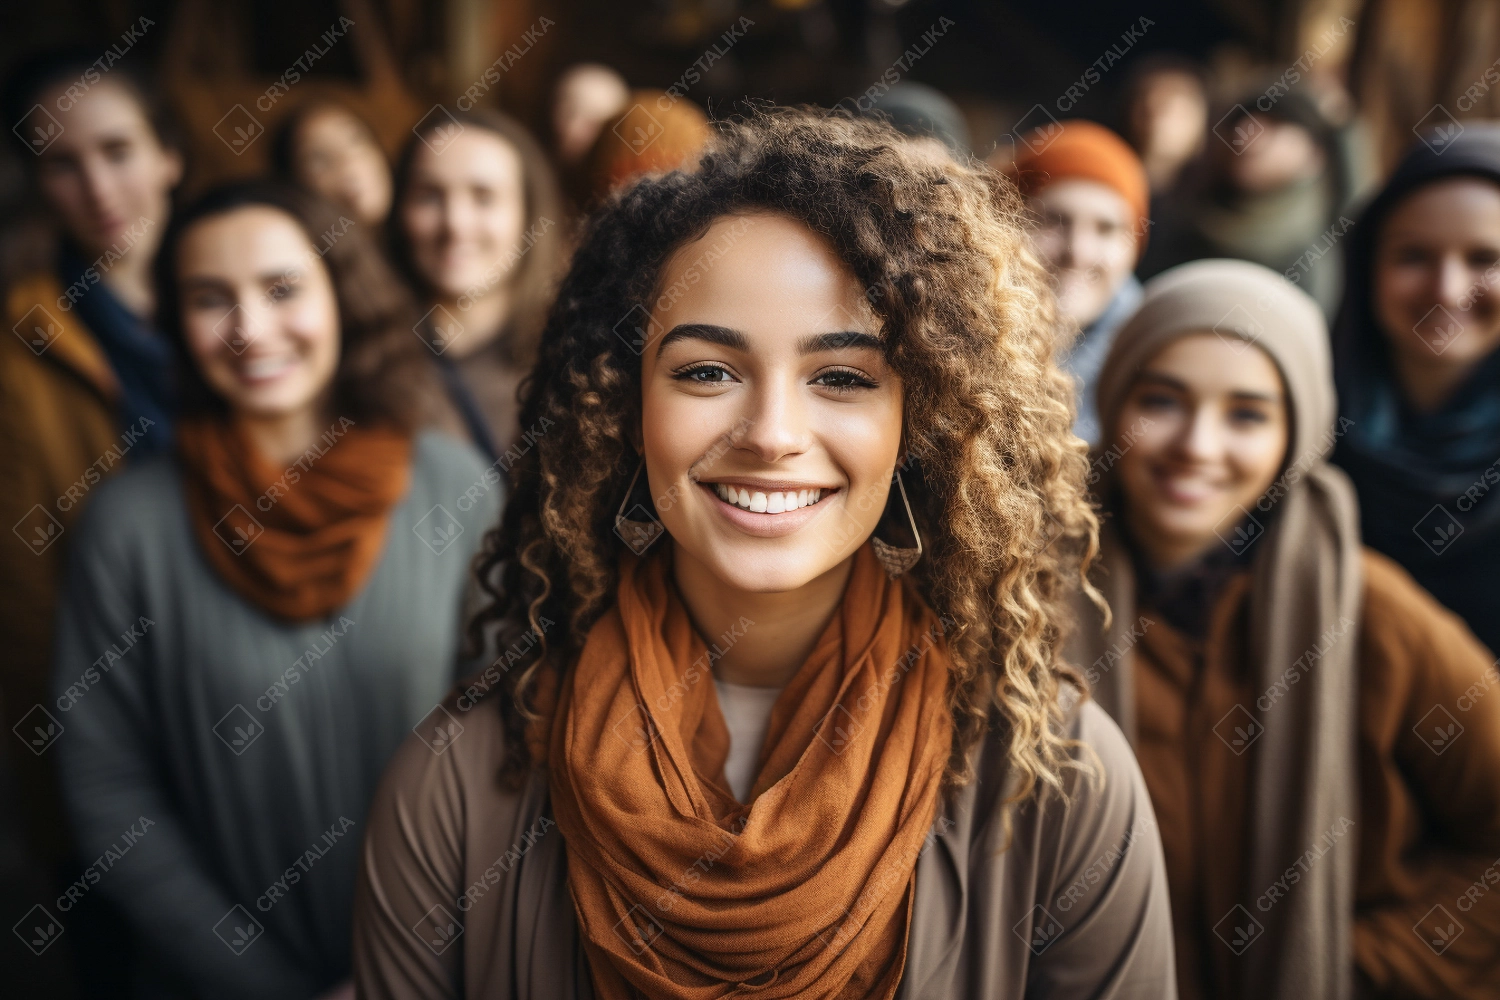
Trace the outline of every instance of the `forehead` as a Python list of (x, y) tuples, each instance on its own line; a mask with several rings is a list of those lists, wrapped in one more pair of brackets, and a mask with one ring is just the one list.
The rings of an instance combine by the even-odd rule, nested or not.
[(1033, 196), (1033, 200), (1042, 210), (1064, 214), (1107, 219), (1116, 221), (1128, 219), (1132, 211), (1125, 199), (1114, 189), (1100, 182), (1081, 178), (1065, 178), (1049, 185)]
[(413, 178), (438, 183), (476, 183), (495, 184), (507, 182), (519, 183), (522, 169), (521, 157), (511, 143), (495, 132), (467, 125), (462, 132), (447, 142), (439, 154), (424, 146), (413, 161)]
[[(38, 93), (38, 101), (63, 127), (62, 133), (48, 152), (61, 148), (79, 147), (87, 143), (117, 138), (154, 139), (155, 134), (144, 110), (135, 94), (124, 84), (105, 79), (75, 96), (67, 95), (67, 89), (74, 84), (70, 81), (59, 82)], [(68, 109), (61, 110), (59, 99)]]
[(1408, 195), (1395, 205), (1382, 228), (1382, 236), (1405, 236), (1442, 237), (1465, 240), (1478, 236), (1500, 241), (1500, 187), (1490, 181), (1475, 177), (1458, 176), (1427, 184)]
[(707, 322), (753, 333), (798, 335), (806, 333), (852, 330), (875, 333), (879, 326), (858, 281), (827, 240), (796, 220), (780, 215), (761, 213), (720, 217), (700, 238), (678, 248), (664, 265), (655, 302), (655, 317), (666, 329), (683, 322)]
[(1221, 336), (1211, 331), (1190, 333), (1177, 338), (1163, 348), (1143, 366), (1142, 373), (1165, 375), (1183, 383), (1194, 394), (1207, 396), (1234, 393), (1250, 393), (1280, 396), (1284, 390), (1279, 368), (1269, 355), (1257, 345), (1248, 346), (1239, 338)]
[(261, 273), (269, 269), (283, 269), (299, 265), (312, 256), (311, 244), (297, 221), (279, 209), (260, 205), (239, 208), (203, 219), (185, 230), (177, 257), (179, 272), (185, 276), (213, 274), (228, 276)]

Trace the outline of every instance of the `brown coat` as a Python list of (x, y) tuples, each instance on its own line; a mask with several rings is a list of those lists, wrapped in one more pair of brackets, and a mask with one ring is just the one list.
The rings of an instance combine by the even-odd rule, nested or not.
[(1282, 885), (1244, 886), (1252, 746), (1234, 747), (1236, 707), (1262, 701), (1262, 711), (1272, 710), (1281, 692), (1255, 690), (1245, 661), (1248, 575), (1231, 578), (1216, 602), (1203, 643), (1192, 640), (1147, 608), (1136, 660), (1137, 754), (1162, 827), (1173, 906), (1180, 988), (1185, 998), (1227, 995), (1245, 963), (1265, 960), (1252, 942), (1238, 958), (1213, 930), (1237, 904), (1262, 921), (1326, 853), (1358, 850), (1353, 959), (1364, 980), (1379, 996), (1500, 998), (1500, 673), (1460, 619), (1440, 606), (1391, 560), (1365, 548), (1360, 624), (1328, 634), (1329, 643), (1357, 642), (1359, 809), (1300, 858), (1288, 858)]
[[(65, 715), (47, 699), (55, 602), (68, 544), (63, 538), (96, 483), (121, 466), (121, 432), (117, 416), (118, 383), (101, 347), (73, 312), (57, 307), (62, 288), (49, 272), (14, 283), (6, 297), (7, 325), (16, 333), (0, 338), (0, 528), (8, 529), (0, 540), (0, 635), (5, 635), (6, 653), (0, 660), (0, 696), (7, 731), (24, 721), (28, 742), (45, 740), (36, 727), (66, 726)], [(27, 753), (22, 744), (7, 737), (5, 744), (21, 785), (28, 836), (38, 859), (59, 860), (64, 847), (62, 815), (50, 768), (51, 755)]]
[[(977, 752), (977, 779), (943, 807), (918, 862), (907, 962), (897, 998), (1137, 997), (1158, 1000), (1176, 997), (1165, 881), (1154, 819), (1142, 780), (1123, 736), (1102, 710), (1088, 701), (1071, 714), (1068, 735), (1092, 748), (1103, 767), (1103, 784), (1068, 771), (1071, 802), (1052, 797), (1011, 811), (1012, 841), (1005, 847), (1001, 801), (1006, 784), (1002, 738), (994, 732)], [(495, 777), (503, 746), (495, 699), (477, 699), (472, 688), (437, 708), (394, 757), (369, 814), (355, 903), (354, 979), (365, 1000), (435, 1000), (441, 998), (588, 1000), (594, 993), (570, 898), (564, 845), (550, 811), (546, 777), (537, 773), (520, 792), (504, 791)], [(438, 722), (451, 737), (429, 737)]]

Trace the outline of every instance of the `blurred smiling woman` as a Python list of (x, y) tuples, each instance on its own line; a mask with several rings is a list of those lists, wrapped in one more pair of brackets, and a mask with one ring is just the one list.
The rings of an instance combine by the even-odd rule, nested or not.
[(177, 453), (134, 467), (104, 485), (81, 521), (61, 605), (53, 695), (66, 714), (67, 737), (57, 749), (64, 794), (84, 855), (96, 858), (143, 819), (152, 824), (98, 886), (125, 911), (143, 944), (141, 995), (264, 998), (309, 997), (349, 985), (348, 924), (358, 840), (370, 796), (388, 756), (455, 678), (467, 560), (498, 506), (493, 491), (467, 509), (456, 500), (483, 475), (478, 453), (444, 435), (411, 431), (425, 367), (410, 329), (410, 307), (362, 232), (310, 195), (291, 189), (247, 184), (209, 193), (177, 219), (164, 242), (158, 284), (164, 326), (182, 356), (185, 396)]
[(1082, 628), (1079, 655), (1100, 703), (1114, 715), (1134, 745), (1161, 827), (1172, 900), (1179, 988), (1184, 998), (1496, 997), (1500, 992), (1500, 895), (1484, 891), (1500, 847), (1500, 706), (1485, 651), (1468, 630), (1389, 559), (1361, 546), (1355, 497), (1347, 478), (1325, 460), (1344, 418), (1337, 418), (1326, 327), (1316, 302), (1268, 269), (1243, 261), (1205, 260), (1173, 268), (1147, 283), (1141, 308), (1120, 330), (1097, 388), (1104, 436), (1095, 479), (1105, 515), (1098, 580), (1115, 618), (1109, 628)]
[[(725, 127), (694, 173), (674, 172), (627, 187), (594, 216), (552, 313), (522, 413), (551, 428), (514, 470), (516, 491), (478, 569), (493, 602), (475, 621), (497, 664), (446, 703), (462, 733), (438, 755), (413, 738), (395, 759), (372, 811), (356, 911), (356, 979), (363, 997), (707, 998), (741, 990), (796, 997), (1173, 997), (1161, 848), (1140, 776), (1118, 733), (1055, 657), (1066, 601), (1096, 527), (1083, 495), (1084, 458), (1067, 437), (1069, 383), (1050, 361), (1056, 334), (1044, 271), (1026, 249), (1015, 191), (993, 173), (918, 153), (885, 124), (780, 108)], [(633, 340), (616, 332), (631, 312), (642, 315)]]

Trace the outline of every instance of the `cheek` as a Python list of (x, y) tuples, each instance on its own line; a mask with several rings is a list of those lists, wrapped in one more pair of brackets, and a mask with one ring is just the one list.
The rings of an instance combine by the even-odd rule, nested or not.
[(304, 352), (312, 359), (319, 370), (335, 367), (339, 354), (340, 333), (336, 303), (331, 291), (322, 290), (302, 296), (295, 304), (284, 310), (282, 314), (285, 332), (300, 343)]
[(1244, 483), (1246, 493), (1259, 496), (1274, 482), (1286, 455), (1286, 428), (1277, 427), (1253, 434), (1243, 436), (1232, 442), (1228, 452), (1229, 461)]

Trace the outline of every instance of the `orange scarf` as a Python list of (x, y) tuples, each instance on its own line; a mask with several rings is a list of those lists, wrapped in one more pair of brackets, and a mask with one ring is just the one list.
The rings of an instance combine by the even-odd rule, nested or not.
[(357, 428), (348, 419), (337, 422), (308, 453), (284, 469), (266, 460), (237, 423), (203, 418), (183, 421), (177, 431), (188, 508), (195, 533), (212, 568), (242, 597), (278, 618), (296, 621), (322, 619), (345, 605), (366, 581), (382, 551), (390, 510), (408, 489), (411, 461), (411, 437), (387, 428)]
[(951, 664), (938, 619), (913, 592), (885, 575), (868, 544), (859, 549), (840, 609), (774, 706), (749, 807), (734, 800), (724, 773), (730, 738), (717, 701), (706, 652), (670, 579), (670, 545), (644, 560), (623, 554), (616, 605), (591, 629), (577, 666), (566, 675), (550, 725), (549, 767), (553, 808), (566, 845), (570, 885), (597, 992), (605, 1000), (642, 995), (663, 1000), (705, 1000), (726, 995), (742, 982), (770, 997), (891, 998), (904, 969), (916, 864), (936, 815), (941, 779), (952, 745), (947, 683)]

